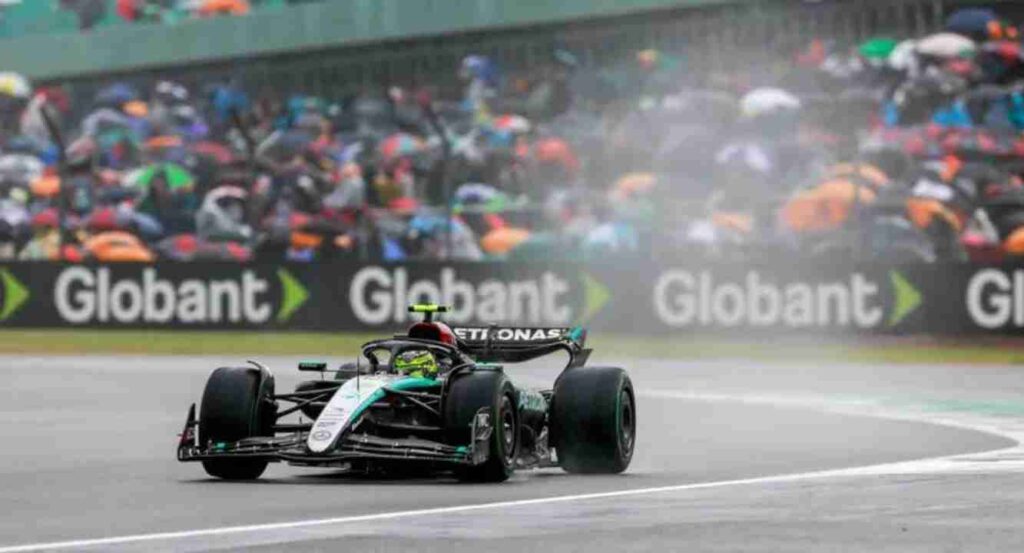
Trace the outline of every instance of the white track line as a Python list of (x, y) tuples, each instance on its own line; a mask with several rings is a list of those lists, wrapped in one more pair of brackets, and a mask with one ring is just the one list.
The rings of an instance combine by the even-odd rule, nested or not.
[[(788, 483), (818, 479), (882, 474), (914, 467), (919, 464), (958, 458), (965, 455), (947, 455), (932, 458), (862, 466), (740, 479), (633, 489), (626, 490), (445, 507), (351, 516), (170, 532), (141, 534), (102, 538), (39, 543), (0, 547), (0, 553), (19, 553), (88, 548), (241, 534), (392, 520), (406, 518), (511, 508), (538, 505), (645, 495), (663, 493), (691, 491), (751, 485)], [(772, 398), (662, 392), (642, 395), (680, 399), (699, 399), (709, 401), (746, 401), (765, 404), (788, 403), (779, 398)], [(858, 413), (856, 415), (887, 419), (902, 419), (891, 414), (871, 413)], [(994, 429), (974, 426), (975, 430), (1007, 435)], [(827, 411), (832, 409), (822, 409), (823, 405), (803, 405), (801, 407)], [(941, 425), (967, 427), (972, 427), (942, 420)], [(1020, 445), (1016, 446), (989, 453), (1019, 450)]]
[[(870, 467), (850, 468), (731, 480), (686, 484), (564, 496), (414, 510), (385, 513), (274, 523), (135, 535), (0, 547), (0, 553), (19, 553), (108, 546), (238, 534), (356, 523), (384, 521), (405, 518), (519, 507), (537, 505), (622, 497), (672, 492), (689, 491), (758, 484), (786, 483), (821, 478), (855, 475)], [(888, 465), (872, 465), (877, 469)]]

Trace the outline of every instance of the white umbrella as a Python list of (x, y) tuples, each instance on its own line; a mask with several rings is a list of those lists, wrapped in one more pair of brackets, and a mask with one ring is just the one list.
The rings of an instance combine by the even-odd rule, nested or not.
[(917, 42), (914, 40), (904, 40), (897, 45), (895, 49), (891, 52), (887, 61), (892, 68), (901, 71), (911, 71), (916, 63), (916, 58)]
[(972, 56), (977, 49), (976, 43), (972, 40), (959, 34), (951, 33), (938, 33), (920, 40), (917, 45), (917, 52), (923, 55), (942, 58), (951, 58)]
[(741, 113), (746, 117), (754, 117), (786, 110), (797, 110), (801, 108), (801, 101), (794, 95), (784, 90), (776, 88), (765, 87), (756, 89), (748, 93), (741, 99), (740, 104)]

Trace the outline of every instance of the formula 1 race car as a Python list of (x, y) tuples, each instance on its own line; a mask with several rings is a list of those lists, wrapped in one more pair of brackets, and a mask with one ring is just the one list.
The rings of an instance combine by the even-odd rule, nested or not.
[[(511, 328), (493, 327), (452, 328), (434, 318), (447, 310), (444, 306), (416, 305), (409, 311), (424, 314), (424, 320), (413, 325), (407, 334), (364, 344), (358, 360), (331, 371), (324, 362), (301, 362), (298, 370), (321, 373), (321, 378), (300, 383), (293, 393), (276, 394), (274, 377), (263, 365), (219, 368), (208, 379), (197, 416), (195, 403), (191, 406), (178, 448), (178, 461), (201, 461), (208, 475), (231, 480), (257, 479), (270, 462), (283, 461), (295, 466), (324, 467), (364, 473), (452, 473), (462, 481), (504, 482), (515, 469), (558, 466), (571, 473), (621, 473), (631, 462), (636, 436), (636, 407), (634, 391), (628, 374), (620, 368), (584, 366), (592, 350), (584, 349), (584, 328)], [(568, 362), (550, 390), (534, 391), (513, 385), (500, 363), (523, 362), (557, 352), (568, 353)], [(280, 422), (289, 414), (302, 414), (310, 421)]]

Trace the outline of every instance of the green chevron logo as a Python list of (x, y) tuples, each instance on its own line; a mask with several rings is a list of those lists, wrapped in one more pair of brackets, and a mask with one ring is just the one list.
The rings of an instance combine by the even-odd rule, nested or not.
[(18, 312), (30, 297), (30, 292), (23, 284), (6, 269), (0, 269), (0, 285), (2, 285), (3, 293), (2, 305), (0, 305), (0, 321), (6, 321)]
[(917, 309), (922, 303), (922, 295), (902, 274), (897, 271), (890, 271), (889, 275), (893, 291), (894, 302), (893, 309), (889, 316), (888, 327), (894, 327), (900, 324), (903, 320)]
[(603, 308), (611, 298), (610, 290), (602, 283), (587, 273), (583, 273), (582, 278), (584, 289), (584, 312), (578, 320), (578, 324), (584, 325), (590, 322)]
[(307, 290), (301, 282), (284, 269), (278, 269), (277, 274), (282, 290), (282, 301), (276, 317), (277, 321), (283, 323), (289, 321), (296, 311), (302, 307), (309, 299), (309, 294)]

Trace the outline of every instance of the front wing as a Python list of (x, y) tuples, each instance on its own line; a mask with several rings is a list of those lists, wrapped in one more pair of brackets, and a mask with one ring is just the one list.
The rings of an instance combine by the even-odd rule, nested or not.
[(434, 441), (414, 438), (396, 439), (355, 433), (343, 434), (335, 446), (325, 453), (313, 453), (306, 448), (306, 433), (300, 431), (285, 436), (248, 438), (235, 442), (200, 442), (201, 429), (192, 404), (178, 446), (177, 457), (180, 462), (187, 462), (222, 459), (261, 459), (273, 462), (283, 461), (296, 466), (343, 467), (355, 461), (400, 462), (415, 462), (454, 466), (473, 466), (485, 463), (490, 455), (490, 440), (493, 429), (487, 409), (481, 409), (474, 418), (471, 427), (472, 442), (464, 446), (454, 446)]

